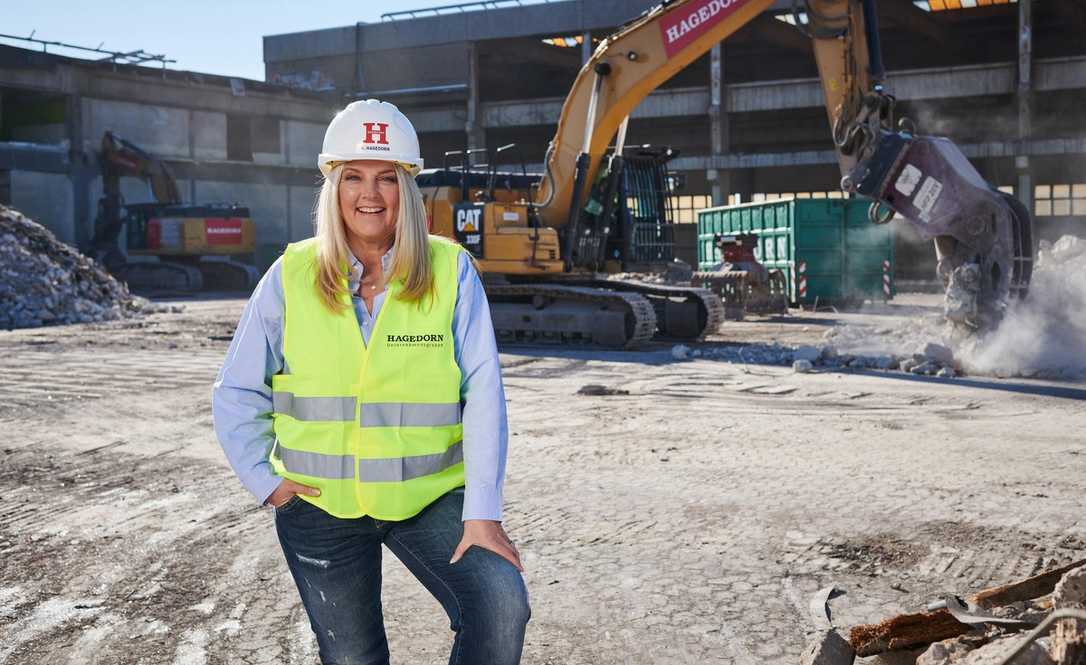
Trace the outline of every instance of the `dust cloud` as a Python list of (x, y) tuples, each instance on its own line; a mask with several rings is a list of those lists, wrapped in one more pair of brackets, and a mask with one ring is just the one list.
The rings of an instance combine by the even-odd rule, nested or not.
[(984, 338), (962, 344), (963, 362), (967, 368), (975, 373), (1015, 376), (1040, 376), (1052, 378), (1086, 378), (1086, 241), (1072, 236), (1065, 236), (1053, 244), (1042, 241), (1028, 297), (1012, 304), (1000, 326)]
[(918, 363), (931, 344), (942, 345), (953, 352), (954, 363), (964, 374), (1066, 380), (1086, 380), (1086, 240), (1071, 236), (1065, 236), (1055, 243), (1041, 242), (1028, 296), (1010, 304), (1001, 323), (995, 330), (983, 335), (963, 335), (944, 322), (941, 316), (933, 314), (915, 316), (898, 326), (879, 328), (869, 326), (849, 325), (837, 328), (829, 339), (837, 352), (860, 356), (888, 355), (901, 360), (914, 354)]

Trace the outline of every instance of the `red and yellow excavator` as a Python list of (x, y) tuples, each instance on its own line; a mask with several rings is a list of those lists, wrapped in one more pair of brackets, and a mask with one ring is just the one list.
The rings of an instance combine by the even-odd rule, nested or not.
[[(94, 237), (86, 251), (131, 288), (189, 292), (203, 290), (247, 290), (255, 286), (257, 274), (252, 262), (254, 247), (254, 225), (247, 208), (234, 204), (183, 205), (175, 179), (162, 161), (108, 130), (103, 136), (99, 156), (103, 182), (103, 195), (100, 199)], [(142, 178), (148, 183), (154, 202), (124, 204), (119, 183), (122, 176)], [(123, 250), (121, 240), (122, 231), (125, 239)]]
[[(673, 338), (698, 338), (715, 329), (724, 316), (720, 299), (707, 290), (605, 279), (601, 272), (615, 272), (669, 257), (656, 249), (667, 246), (666, 194), (659, 154), (629, 154), (625, 147), (628, 116), (646, 96), (705, 52), (771, 7), (774, 0), (677, 0), (656, 6), (603, 40), (580, 72), (565, 101), (555, 136), (547, 150), (543, 177), (471, 171), (466, 158), (461, 169), (426, 170), (418, 176), (434, 232), (456, 238), (475, 255), (485, 276), (496, 329), (501, 340), (578, 342), (627, 348), (658, 334)], [(971, 329), (996, 326), (1010, 297), (1026, 295), (1032, 267), (1031, 220), (1023, 204), (989, 186), (950, 139), (918, 135), (908, 121), (894, 126), (894, 98), (885, 88), (874, 0), (796, 0), (795, 24), (811, 37), (844, 191), (871, 199), (870, 220), (880, 225), (899, 215), (935, 244), (939, 274), (946, 287), (946, 318)]]

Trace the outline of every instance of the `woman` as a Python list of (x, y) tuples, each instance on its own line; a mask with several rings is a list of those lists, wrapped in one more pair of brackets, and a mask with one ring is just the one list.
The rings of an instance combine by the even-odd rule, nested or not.
[(422, 197), (412, 177), (422, 168), (416, 133), (408, 120), (390, 103), (367, 100), (350, 104), (330, 122), (318, 162), (324, 177), (316, 209), (316, 237), (290, 245), (259, 283), (245, 311), (213, 391), (216, 434), (239, 478), (261, 503), (273, 506), (278, 537), (317, 640), (322, 663), (387, 663), (389, 658), (380, 602), (382, 543), (393, 552), (445, 608), (455, 634), (450, 663), (496, 665), (519, 663), (529, 610), (519, 554), (501, 527), (501, 494), (507, 438), (504, 397), (492, 325), (482, 285), (465, 251), (450, 241), (428, 235)]

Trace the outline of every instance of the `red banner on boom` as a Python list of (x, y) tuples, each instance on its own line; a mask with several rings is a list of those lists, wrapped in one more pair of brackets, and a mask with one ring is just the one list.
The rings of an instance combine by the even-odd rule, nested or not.
[(670, 58), (722, 21), (747, 2), (747, 0), (700, 0), (671, 12), (659, 21), (666, 54)]

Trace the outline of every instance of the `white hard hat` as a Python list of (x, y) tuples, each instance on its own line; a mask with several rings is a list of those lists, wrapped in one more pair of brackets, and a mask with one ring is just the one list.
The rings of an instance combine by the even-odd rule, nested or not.
[(326, 131), (322, 150), (318, 159), (318, 166), (325, 177), (339, 163), (347, 161), (373, 159), (399, 163), (414, 177), (423, 167), (417, 135), (409, 120), (394, 104), (374, 99), (368, 99), (351, 103), (334, 117)]

